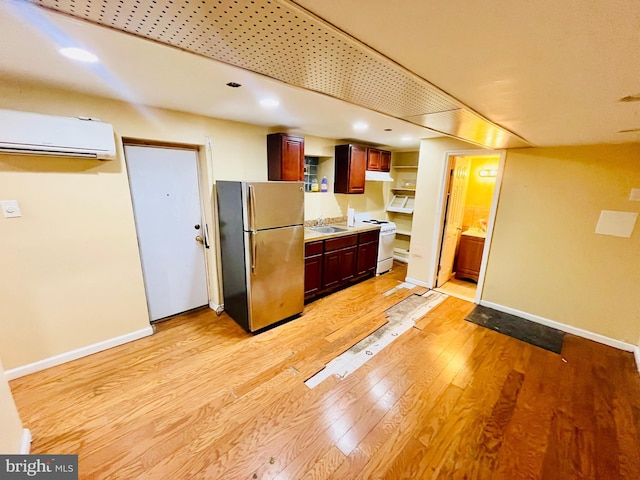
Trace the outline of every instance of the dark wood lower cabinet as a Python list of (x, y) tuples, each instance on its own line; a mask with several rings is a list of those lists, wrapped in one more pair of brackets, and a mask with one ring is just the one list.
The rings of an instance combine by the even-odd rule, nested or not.
[(377, 263), (377, 258), (379, 238), (379, 231), (363, 232), (359, 234), (357, 262), (356, 267), (356, 278), (361, 278), (371, 274), (375, 274)]
[(305, 300), (313, 297), (317, 295), (321, 292), (322, 288), (323, 260), (324, 244), (323, 240), (314, 242), (305, 243)]
[(459, 279), (470, 279), (477, 282), (479, 278), (479, 274), (485, 239), (481, 237), (470, 236), (462, 234), (456, 259), (456, 270), (455, 277)]
[(355, 267), (357, 255), (357, 246), (353, 246), (324, 253), (324, 263), (323, 288), (327, 290), (342, 286), (349, 282), (355, 276)]
[(305, 245), (305, 300), (309, 300), (320, 294), (338, 289), (355, 281), (361, 280), (370, 275), (375, 274), (377, 259), (378, 237), (379, 231), (366, 232), (334, 238), (323, 241), (310, 242)]

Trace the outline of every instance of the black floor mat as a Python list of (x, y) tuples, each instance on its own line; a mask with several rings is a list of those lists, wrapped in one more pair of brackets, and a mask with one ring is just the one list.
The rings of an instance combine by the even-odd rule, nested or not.
[(565, 333), (559, 330), (536, 323), (516, 316), (478, 305), (466, 318), (465, 320), (545, 349), (557, 353), (561, 353)]

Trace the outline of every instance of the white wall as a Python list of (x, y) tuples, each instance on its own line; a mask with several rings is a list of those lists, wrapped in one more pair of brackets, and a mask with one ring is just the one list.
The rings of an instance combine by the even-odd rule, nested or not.
[[(3, 83), (0, 87), (0, 108), (29, 111), (55, 115), (96, 117), (113, 124), (119, 145), (117, 160), (105, 162), (92, 160), (2, 155), (0, 159), (0, 191), (3, 199), (18, 199), (23, 217), (15, 219), (0, 218), (0, 306), (0, 353), (8, 370), (150, 328), (125, 161), (121, 146), (122, 137), (159, 142), (169, 142), (196, 146), (204, 150), (207, 136), (213, 140), (211, 156), (201, 155), (202, 184), (207, 223), (214, 225), (211, 215), (212, 183), (214, 179), (246, 179), (267, 180), (266, 128), (141, 106), (34, 85)], [(219, 303), (216, 255), (208, 255), (211, 301)]]

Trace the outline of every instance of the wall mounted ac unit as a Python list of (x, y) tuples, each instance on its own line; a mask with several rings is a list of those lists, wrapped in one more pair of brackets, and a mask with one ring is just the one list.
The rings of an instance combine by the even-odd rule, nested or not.
[(116, 152), (114, 133), (112, 125), (102, 122), (89, 119), (53, 116), (25, 112), (0, 109), (0, 153), (68, 157), (90, 158), (104, 160), (111, 160), (115, 158)]

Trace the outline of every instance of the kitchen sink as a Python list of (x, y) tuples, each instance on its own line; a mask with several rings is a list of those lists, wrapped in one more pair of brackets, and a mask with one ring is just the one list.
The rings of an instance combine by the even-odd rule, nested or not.
[(332, 226), (318, 226), (314, 227), (310, 227), (310, 229), (316, 232), (321, 233), (333, 233), (346, 232), (347, 228), (338, 227)]

